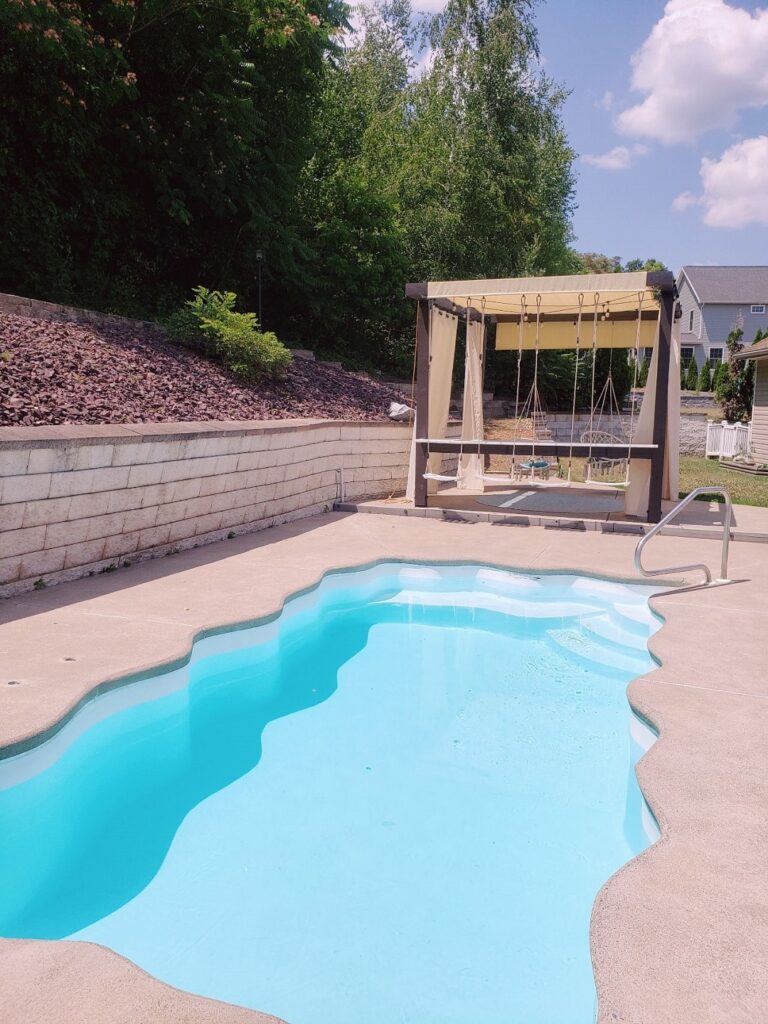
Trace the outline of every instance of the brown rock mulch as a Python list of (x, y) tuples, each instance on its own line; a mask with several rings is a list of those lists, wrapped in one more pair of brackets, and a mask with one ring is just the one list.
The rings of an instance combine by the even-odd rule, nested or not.
[(284, 379), (251, 385), (237, 381), (227, 370), (190, 351), (166, 343), (161, 336), (139, 335), (135, 328), (124, 324), (98, 328), (0, 313), (0, 425), (38, 425), (306, 418), (369, 420), (385, 418), (391, 401), (403, 400), (396, 389), (367, 377), (296, 358)]

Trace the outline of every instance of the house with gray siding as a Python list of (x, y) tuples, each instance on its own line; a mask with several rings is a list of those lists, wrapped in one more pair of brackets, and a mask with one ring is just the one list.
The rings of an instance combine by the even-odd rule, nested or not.
[(681, 328), (681, 364), (686, 367), (693, 356), (699, 369), (706, 359), (712, 368), (727, 355), (726, 340), (729, 333), (737, 326), (741, 326), (744, 333), (743, 342), (749, 346), (759, 329), (768, 329), (768, 266), (683, 266), (677, 278), (677, 286), (682, 313)]

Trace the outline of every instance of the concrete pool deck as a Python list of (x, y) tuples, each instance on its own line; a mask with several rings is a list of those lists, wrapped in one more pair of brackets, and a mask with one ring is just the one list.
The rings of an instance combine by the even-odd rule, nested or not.
[[(768, 546), (743, 542), (731, 546), (731, 586), (667, 593), (654, 598), (654, 607), (667, 621), (650, 643), (662, 666), (629, 685), (631, 704), (660, 729), (660, 739), (638, 766), (639, 781), (661, 827), (662, 839), (614, 875), (599, 893), (593, 911), (591, 938), (601, 1024), (752, 1024), (764, 1016), (768, 995), (768, 683), (761, 617), (768, 586)], [(637, 537), (534, 527), (503, 528), (490, 522), (455, 522), (387, 515), (332, 513), (22, 596), (0, 604), (0, 748), (19, 750), (53, 728), (96, 688), (185, 659), (199, 633), (272, 614), (291, 593), (316, 583), (325, 571), (392, 558), (439, 561), (481, 561), (523, 570), (571, 571), (633, 580), (632, 558)], [(175, 1022), (237, 1024), (275, 1019), (173, 990), (103, 947), (77, 943), (0, 940), (0, 1002), (3, 1023), (112, 1024)], [(646, 559), (651, 566), (698, 561), (719, 564), (719, 544), (713, 539), (659, 536), (650, 543)]]

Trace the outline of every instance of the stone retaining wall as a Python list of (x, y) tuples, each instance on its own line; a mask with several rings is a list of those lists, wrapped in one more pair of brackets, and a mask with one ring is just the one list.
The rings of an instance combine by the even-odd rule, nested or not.
[(706, 440), (708, 419), (706, 413), (700, 415), (696, 414), (681, 415), (680, 420), (680, 436), (679, 450), (681, 455), (704, 456), (706, 449)]
[(0, 429), (0, 597), (145, 558), (263, 528), (327, 510), (339, 496), (343, 469), (344, 497), (356, 501), (404, 491), (411, 432), (407, 424), (312, 421), (281, 421), (273, 423), (142, 424), (125, 426), (8, 427)]
[(0, 313), (8, 313), (35, 319), (71, 322), (86, 326), (102, 327), (112, 325), (132, 326), (144, 336), (149, 332), (163, 333), (158, 324), (153, 321), (137, 320), (110, 314), (28, 298), (0, 292)]

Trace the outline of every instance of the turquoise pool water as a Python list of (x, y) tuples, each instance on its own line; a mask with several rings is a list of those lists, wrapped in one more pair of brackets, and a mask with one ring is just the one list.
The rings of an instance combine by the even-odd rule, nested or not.
[(388, 565), (328, 576), (316, 590), (289, 602), (281, 617), (265, 625), (202, 640), (186, 668), (121, 688), (88, 704), (55, 738), (35, 750), (0, 763), (0, 934), (13, 937), (70, 938), (102, 942), (174, 986), (270, 1012), (294, 1024), (588, 1024), (596, 1013), (588, 935), (591, 905), (604, 880), (653, 839), (652, 826), (635, 779), (633, 764), (649, 734), (632, 716), (624, 694), (628, 680), (652, 668), (646, 640), (658, 625), (647, 605), (650, 589), (570, 576), (532, 576), (473, 566)]

